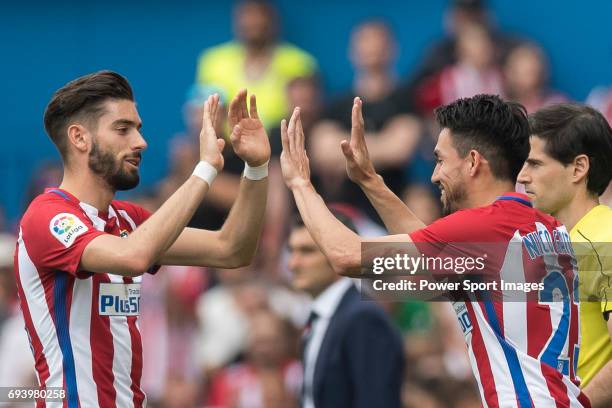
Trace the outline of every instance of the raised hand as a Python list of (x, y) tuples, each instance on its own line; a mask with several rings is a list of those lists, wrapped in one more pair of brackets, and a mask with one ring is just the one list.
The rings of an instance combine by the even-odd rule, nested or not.
[(224, 159), (222, 153), (225, 143), (224, 139), (217, 138), (214, 126), (215, 125), (219, 104), (219, 97), (218, 93), (208, 97), (208, 98), (204, 104), (203, 115), (203, 122), (200, 134), (200, 160), (208, 162), (219, 172), (221, 171), (224, 165)]
[(283, 149), (280, 158), (281, 169), (285, 183), (291, 189), (296, 187), (310, 184), (310, 167), (304, 144), (304, 133), (300, 116), (300, 107), (294, 108), (288, 127), (285, 118), (281, 122), (281, 139)]
[(230, 103), (228, 115), (229, 123), (231, 130), (230, 140), (235, 153), (251, 167), (261, 166), (270, 160), (271, 151), (268, 136), (258, 115), (255, 95), (251, 95), (250, 100), (250, 113), (247, 107), (247, 92), (245, 88), (239, 92)]
[(343, 140), (341, 143), (341, 148), (345, 157), (347, 173), (350, 179), (355, 183), (360, 184), (376, 176), (376, 173), (372, 162), (369, 157), (368, 149), (366, 145), (364, 123), (362, 112), (362, 102), (360, 98), (355, 97), (352, 111), (352, 124), (350, 141)]

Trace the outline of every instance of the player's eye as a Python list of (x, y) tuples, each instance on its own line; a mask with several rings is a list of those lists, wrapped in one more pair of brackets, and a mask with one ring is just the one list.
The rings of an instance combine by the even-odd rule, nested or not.
[(127, 134), (129, 129), (127, 127), (117, 128), (118, 133), (122, 134), (123, 135)]

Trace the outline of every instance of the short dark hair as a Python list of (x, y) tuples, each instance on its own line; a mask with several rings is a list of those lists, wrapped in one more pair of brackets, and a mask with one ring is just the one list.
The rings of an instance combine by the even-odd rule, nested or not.
[(437, 108), (434, 112), (437, 123), (442, 127), (451, 130), (453, 143), (461, 157), (465, 157), (470, 150), (476, 150), (488, 160), (494, 177), (515, 182), (519, 172), (529, 153), (529, 128), (526, 109), (520, 103), (504, 101), (497, 95), (480, 94), (470, 98), (459, 99), (447, 105)]
[(589, 157), (589, 169), (587, 177), (587, 189), (590, 193), (600, 195), (605, 191), (612, 178), (612, 130), (610, 125), (602, 114), (594, 108), (576, 103), (562, 103), (543, 108), (529, 116), (530, 131), (532, 135), (545, 141), (545, 150), (547, 154), (564, 165), (571, 163), (579, 155), (583, 154)]
[(68, 83), (54, 93), (45, 110), (44, 117), (44, 125), (46, 131), (65, 160), (67, 146), (66, 129), (72, 120), (78, 116), (94, 124), (103, 112), (103, 103), (109, 99), (117, 99), (134, 100), (132, 88), (124, 77), (117, 73), (110, 71), (100, 71), (76, 79)]
[[(343, 224), (352, 231), (359, 235), (359, 233), (353, 221), (348, 215), (343, 212), (339, 210), (334, 208), (330, 208), (330, 212)], [(291, 225), (290, 231), (293, 231), (299, 228), (305, 227), (304, 221), (299, 213), (296, 213), (293, 218)]]

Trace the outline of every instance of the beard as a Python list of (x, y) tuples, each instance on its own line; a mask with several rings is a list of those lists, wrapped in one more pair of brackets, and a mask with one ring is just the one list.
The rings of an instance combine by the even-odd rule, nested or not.
[[(115, 155), (110, 151), (102, 149), (94, 138), (92, 149), (89, 154), (88, 165), (92, 172), (99, 176), (115, 191), (130, 190), (138, 185), (140, 179), (138, 169), (132, 171), (124, 170), (123, 161), (116, 159)], [(140, 153), (136, 153), (137, 157), (140, 157)]]
[(444, 198), (441, 197), (442, 209), (442, 216), (447, 216), (462, 208), (461, 204), (465, 199), (467, 194), (465, 189), (462, 185), (458, 185), (452, 188), (445, 187), (443, 190), (444, 192)]

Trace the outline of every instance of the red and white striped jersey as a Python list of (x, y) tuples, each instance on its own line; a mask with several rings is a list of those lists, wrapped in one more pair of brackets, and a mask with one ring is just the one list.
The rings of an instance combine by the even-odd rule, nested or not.
[(35, 367), (41, 387), (63, 387), (66, 391), (66, 399), (63, 404), (46, 402), (49, 406), (86, 407), (139, 407), (145, 405), (145, 396), (140, 386), (142, 367), (142, 345), (137, 321), (139, 314), (141, 277), (130, 278), (104, 273), (91, 273), (79, 270), (80, 258), (87, 244), (98, 235), (107, 234), (125, 237), (150, 215), (147, 211), (131, 203), (113, 200), (107, 212), (101, 212), (61, 189), (48, 189), (33, 201), (22, 218), (15, 256), (15, 271), (21, 307), (35, 360)]
[(470, 293), (453, 303), (467, 343), (470, 362), (479, 387), (484, 407), (577, 407), (590, 406), (588, 399), (580, 392), (576, 369), (580, 341), (577, 267), (566, 228), (554, 218), (533, 208), (527, 196), (517, 193), (505, 193), (491, 205), (458, 211), (410, 235), (417, 248), (427, 256), (438, 256), (431, 253), (431, 246), (455, 243), (455, 250), (463, 244), (485, 243), (495, 245), (498, 250), (489, 250), (487, 262), (494, 274), (492, 278), (498, 282), (504, 281), (538, 283), (538, 290), (522, 293), (523, 299), (514, 290), (511, 295), (500, 285), (485, 296), (477, 298)]

